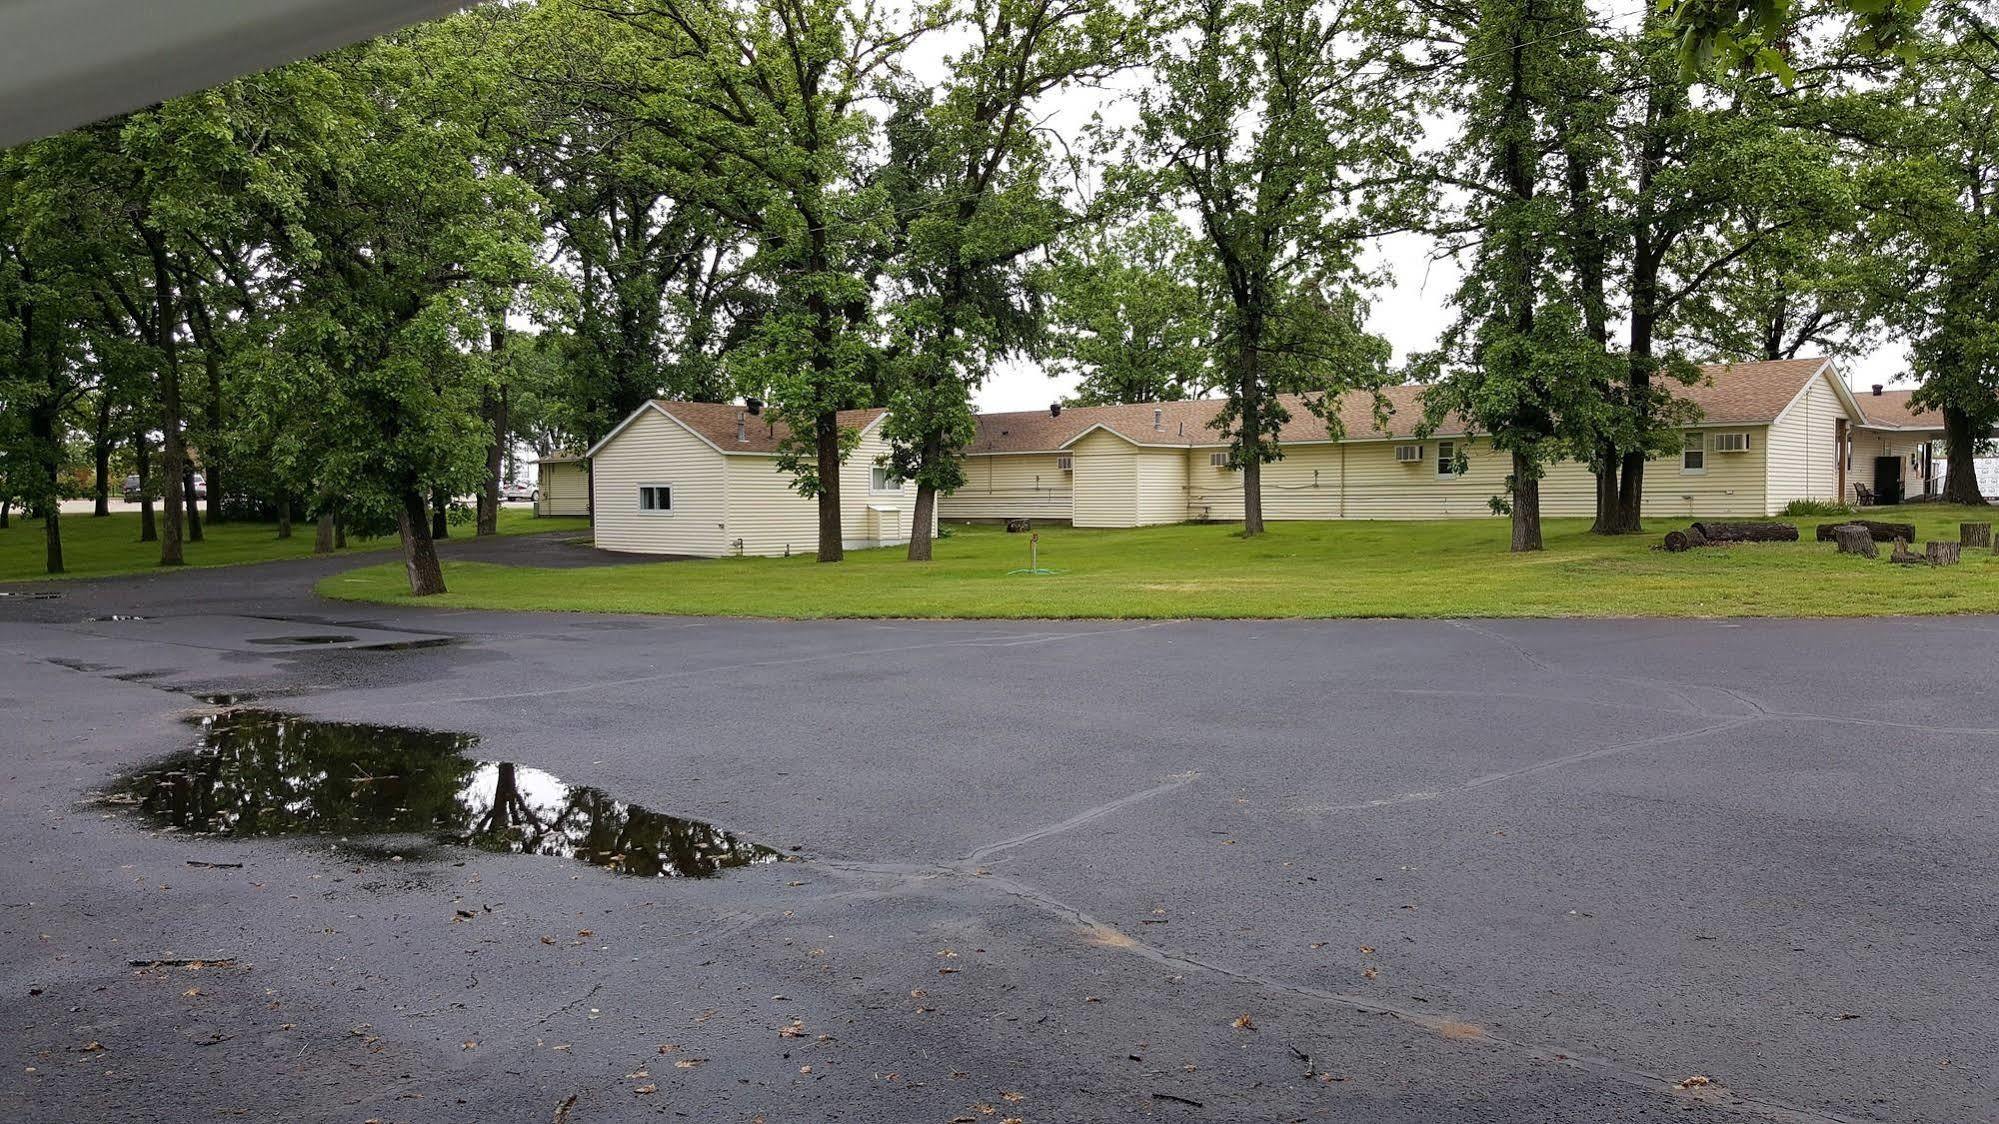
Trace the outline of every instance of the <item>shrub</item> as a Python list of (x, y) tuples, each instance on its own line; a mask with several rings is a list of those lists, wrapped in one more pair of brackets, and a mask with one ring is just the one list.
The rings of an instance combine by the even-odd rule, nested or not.
[(1814, 516), (1837, 516), (1853, 514), (1855, 509), (1848, 504), (1815, 500), (1792, 500), (1783, 510), (1782, 515), (1795, 517)]

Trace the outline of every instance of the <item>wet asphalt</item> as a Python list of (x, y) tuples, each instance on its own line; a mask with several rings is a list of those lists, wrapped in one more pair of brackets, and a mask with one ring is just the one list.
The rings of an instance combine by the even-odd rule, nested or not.
[[(774, 622), (389, 609), (317, 600), (312, 581), (375, 556), (6, 588), (61, 598), (0, 597), (0, 1119), (28, 1121), (1024, 1121), (1993, 1121), (1999, 1111), (1999, 620), (1969, 617), (1856, 621)], [(122, 771), (190, 746), (209, 691), (312, 717), (476, 734), (478, 758), (511, 761), (775, 848), (791, 858), (696, 880), (624, 877), (577, 861), (362, 838), (214, 838), (167, 831), (91, 797)], [(451, 546), (463, 556), (595, 562), (551, 538)]]

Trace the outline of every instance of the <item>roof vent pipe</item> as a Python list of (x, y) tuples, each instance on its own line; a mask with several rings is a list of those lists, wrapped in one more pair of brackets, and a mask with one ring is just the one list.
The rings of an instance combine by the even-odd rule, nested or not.
[(1154, 413), (1154, 426), (1155, 430), (1163, 430), (1163, 409), (1155, 408)]
[(1873, 384), (1871, 388), (1873, 396), (1878, 397), (1883, 395), (1884, 388), (1883, 384)]
[(1060, 417), (1063, 406), (1059, 403), (1052, 403), (1049, 408), (1050, 417)]
[(737, 430), (736, 439), (738, 443), (747, 443), (746, 426), (746, 416), (743, 412), (739, 411), (737, 419)]

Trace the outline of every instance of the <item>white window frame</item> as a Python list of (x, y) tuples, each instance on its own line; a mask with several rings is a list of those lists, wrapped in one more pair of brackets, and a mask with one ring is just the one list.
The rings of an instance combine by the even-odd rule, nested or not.
[[(1685, 431), (1683, 438), (1680, 470), (1682, 475), (1704, 475), (1706, 471), (1707, 442), (1705, 432), (1698, 430)], [(1697, 455), (1699, 459), (1698, 465), (1689, 464), (1689, 455)]]
[(1062, 454), (1057, 457), (1057, 469), (1065, 473), (1073, 471), (1073, 454)]
[[(1743, 454), (1752, 451), (1753, 441), (1751, 435), (1746, 431), (1716, 432), (1713, 447), (1708, 451), (1720, 454)], [(1723, 441), (1727, 439), (1739, 439), (1740, 446), (1732, 448), (1724, 446)]]
[(1436, 447), (1436, 475), (1440, 480), (1456, 477), (1456, 442), (1451, 440), (1439, 440)]
[[(1421, 464), (1424, 460), (1424, 446), (1420, 443), (1400, 443), (1395, 445), (1393, 454), (1398, 464)], [(1402, 454), (1405, 449), (1415, 449), (1414, 455), (1405, 459)]]
[(1230, 455), (1227, 451), (1210, 452), (1209, 467), (1227, 471), (1233, 468), (1229, 461)]
[(878, 486), (877, 481), (882, 478), (881, 474), (887, 473), (892, 474), (893, 470), (891, 466), (879, 464), (870, 465), (869, 495), (901, 495), (906, 481), (901, 478), (890, 475), (885, 478), (894, 481), (894, 486), (886, 488)]
[[(674, 513), (675, 486), (671, 483), (659, 482), (650, 482), (638, 485), (637, 510), (640, 515), (652, 517), (671, 517)], [(664, 508), (645, 506), (647, 492), (653, 489), (665, 489), (667, 503)]]

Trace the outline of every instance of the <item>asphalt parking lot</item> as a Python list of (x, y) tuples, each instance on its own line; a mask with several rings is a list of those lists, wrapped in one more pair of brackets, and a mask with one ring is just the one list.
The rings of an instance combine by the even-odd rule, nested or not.
[[(1999, 620), (1400, 622), (767, 622), (375, 609), (318, 601), (306, 591), (328, 563), (307, 562), (18, 588), (0, 600), (0, 967), (1, 1119), (28, 1121), (1024, 1121), (1989, 1121), (1999, 1116)], [(465, 758), (520, 769), (529, 804), (572, 786), (655, 813), (706, 856), (719, 833), (759, 857), (702, 879), (632, 876), (626, 830), (607, 864), (352, 832), (223, 838), (175, 829), (106, 794), (125, 771), (191, 746), (217, 714), (241, 704), (332, 722), (464, 734)], [(444, 785), (438, 807), (478, 804)]]

